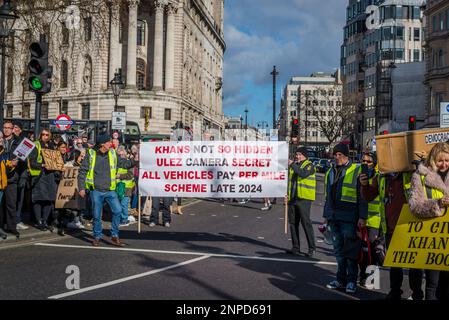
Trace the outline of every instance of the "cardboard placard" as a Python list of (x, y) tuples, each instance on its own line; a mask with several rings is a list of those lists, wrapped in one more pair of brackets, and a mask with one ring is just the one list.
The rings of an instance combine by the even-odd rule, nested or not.
[(79, 191), (77, 179), (78, 175), (79, 169), (78, 167), (65, 167), (63, 173), (63, 179), (61, 180), (58, 188), (56, 201), (55, 206), (56, 209), (73, 209), (80, 210), (85, 209), (86, 204), (86, 200), (79, 196)]
[(60, 152), (56, 150), (44, 149), (41, 150), (45, 165), (45, 169), (48, 170), (63, 171), (64, 169), (64, 162), (63, 160)]

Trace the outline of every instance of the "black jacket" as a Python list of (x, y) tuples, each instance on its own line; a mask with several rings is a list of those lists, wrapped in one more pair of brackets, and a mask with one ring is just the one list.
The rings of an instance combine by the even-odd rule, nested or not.
[[(19, 159), (18, 165), (14, 168), (9, 168), (7, 171), (8, 184), (18, 184), (24, 174), (26, 174), (27, 168), (27, 163)], [(13, 135), (11, 139), (4, 139), (4, 146), (6, 155), (8, 160), (18, 159), (13, 153), (20, 143), (21, 139), (14, 135)]]

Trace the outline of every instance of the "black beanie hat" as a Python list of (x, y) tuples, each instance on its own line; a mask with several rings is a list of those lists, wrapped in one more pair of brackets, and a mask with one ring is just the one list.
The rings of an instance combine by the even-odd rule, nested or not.
[(348, 157), (349, 157), (349, 149), (348, 145), (342, 143), (338, 143), (333, 149), (333, 155), (334, 155), (338, 152), (339, 152)]
[(112, 138), (108, 135), (101, 135), (97, 137), (96, 142), (97, 145), (100, 146), (103, 144), (104, 144), (112, 140)]
[(296, 149), (296, 153), (300, 153), (307, 158), (308, 158), (308, 151), (306, 147), (299, 147)]

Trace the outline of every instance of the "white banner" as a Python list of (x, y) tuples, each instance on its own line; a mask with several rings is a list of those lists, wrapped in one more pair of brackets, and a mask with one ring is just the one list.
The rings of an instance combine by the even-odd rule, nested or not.
[(140, 195), (167, 197), (171, 196), (184, 197), (227, 198), (246, 198), (283, 197), (287, 193), (288, 167), (288, 146), (286, 142), (250, 141), (187, 141), (185, 142), (149, 142), (141, 144), (140, 153), (139, 188)]

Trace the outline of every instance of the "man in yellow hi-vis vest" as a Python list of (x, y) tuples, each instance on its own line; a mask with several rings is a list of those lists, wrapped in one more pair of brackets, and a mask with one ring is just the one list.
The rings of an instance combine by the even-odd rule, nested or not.
[(329, 225), (333, 236), (333, 245), (338, 267), (336, 278), (325, 286), (330, 289), (345, 289), (347, 293), (355, 293), (357, 288), (358, 268), (357, 260), (360, 248), (357, 248), (357, 226), (365, 226), (367, 217), (367, 203), (361, 198), (358, 178), (360, 171), (360, 166), (352, 162), (349, 157), (349, 147), (341, 143), (334, 147), (333, 152), (335, 163), (328, 171), (325, 176), (325, 203), (323, 215), (325, 223)]
[(112, 148), (112, 138), (106, 135), (102, 135), (97, 138), (97, 148), (88, 150), (79, 170), (78, 180), (79, 192), (80, 196), (84, 198), (88, 189), (93, 213), (93, 235), (94, 237), (93, 246), (99, 246), (102, 235), (102, 223), (101, 219), (104, 202), (108, 203), (112, 213), (111, 236), (111, 240), (114, 245), (119, 246), (123, 245), (119, 239), (119, 227), (122, 210), (116, 191), (117, 177), (118, 168), (128, 169), (137, 165), (137, 161), (117, 157), (116, 151)]
[(311, 161), (308, 161), (307, 148), (303, 147), (296, 148), (295, 161), (289, 160), (289, 174), (287, 199), (288, 203), (288, 217), (292, 242), (292, 249), (286, 252), (290, 254), (300, 255), (300, 249), (299, 226), (301, 223), (305, 232), (308, 244), (308, 257), (313, 257), (316, 249), (314, 233), (310, 217), (311, 203), (315, 200), (316, 192), (316, 180), (315, 169)]

